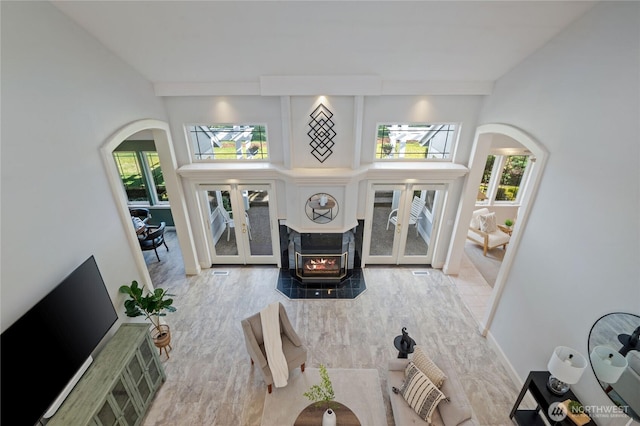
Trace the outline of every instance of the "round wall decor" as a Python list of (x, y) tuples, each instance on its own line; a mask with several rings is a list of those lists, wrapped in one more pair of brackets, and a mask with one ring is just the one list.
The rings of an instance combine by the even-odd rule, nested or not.
[(307, 199), (305, 207), (305, 212), (309, 219), (316, 223), (322, 224), (331, 222), (337, 215), (339, 206), (336, 199), (329, 194), (323, 193), (317, 193)]

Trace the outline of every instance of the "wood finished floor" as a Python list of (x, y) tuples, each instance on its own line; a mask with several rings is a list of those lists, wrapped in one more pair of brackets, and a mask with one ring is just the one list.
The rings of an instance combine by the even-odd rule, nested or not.
[[(182, 425), (259, 426), (266, 388), (259, 374), (249, 362), (240, 325), (241, 319), (259, 311), (271, 302), (282, 301), (294, 326), (309, 349), (308, 367), (318, 367), (321, 362), (329, 368), (374, 368), (378, 370), (389, 426), (394, 423), (386, 389), (386, 364), (398, 355), (392, 341), (406, 326), (410, 335), (430, 352), (444, 354), (452, 361), (474, 410), (474, 416), (480, 425), (511, 425), (508, 414), (519, 392), (485, 338), (478, 334), (476, 321), (460, 297), (453, 280), (438, 270), (430, 270), (430, 276), (414, 276), (410, 267), (368, 267), (364, 269), (368, 289), (355, 300), (289, 300), (275, 289), (278, 269), (271, 266), (219, 267), (203, 271), (199, 276), (185, 277), (175, 234), (168, 233), (170, 251), (158, 250), (162, 261), (158, 262), (153, 252), (144, 252), (155, 287), (169, 288), (174, 295), (177, 311), (166, 318), (172, 329), (172, 349), (169, 359), (162, 357), (167, 377), (143, 422), (143, 426)], [(229, 276), (214, 275), (214, 271), (229, 271)]]

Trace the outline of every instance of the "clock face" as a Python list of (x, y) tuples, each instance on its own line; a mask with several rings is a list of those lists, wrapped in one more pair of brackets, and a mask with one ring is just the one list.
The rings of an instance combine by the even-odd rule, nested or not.
[(307, 199), (305, 207), (305, 212), (309, 219), (316, 223), (325, 224), (323, 223), (328, 223), (335, 219), (338, 213), (338, 203), (334, 197), (325, 193), (317, 193)]

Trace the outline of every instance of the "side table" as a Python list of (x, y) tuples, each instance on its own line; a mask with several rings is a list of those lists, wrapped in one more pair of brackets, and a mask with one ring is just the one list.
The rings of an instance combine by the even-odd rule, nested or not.
[(497, 227), (502, 231), (507, 234), (511, 236), (512, 234), (513, 228), (511, 227), (507, 227), (506, 225), (498, 224)]
[[(543, 426), (546, 424), (540, 414), (541, 412), (544, 417), (551, 425), (576, 426), (571, 419), (567, 417), (561, 421), (555, 421), (550, 418), (548, 409), (555, 402), (561, 402), (569, 399), (580, 402), (572, 391), (568, 391), (566, 394), (559, 396), (552, 393), (547, 389), (546, 384), (550, 375), (549, 371), (532, 371), (529, 374), (517, 399), (510, 413), (510, 419), (514, 419), (518, 425), (538, 425)], [(528, 390), (538, 405), (535, 410), (519, 410), (518, 407)], [(596, 425), (592, 418), (586, 425)]]

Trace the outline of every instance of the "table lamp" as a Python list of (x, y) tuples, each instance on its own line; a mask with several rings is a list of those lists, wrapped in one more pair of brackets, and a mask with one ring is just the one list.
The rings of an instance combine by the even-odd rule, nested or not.
[(610, 384), (616, 383), (628, 365), (628, 360), (618, 352), (606, 346), (597, 346), (591, 351), (590, 358), (596, 378), (602, 382)]
[(548, 364), (547, 368), (551, 375), (547, 384), (549, 391), (556, 395), (563, 395), (569, 391), (571, 384), (577, 383), (580, 379), (587, 364), (586, 358), (577, 351), (571, 348), (562, 346), (558, 346), (554, 350)]

